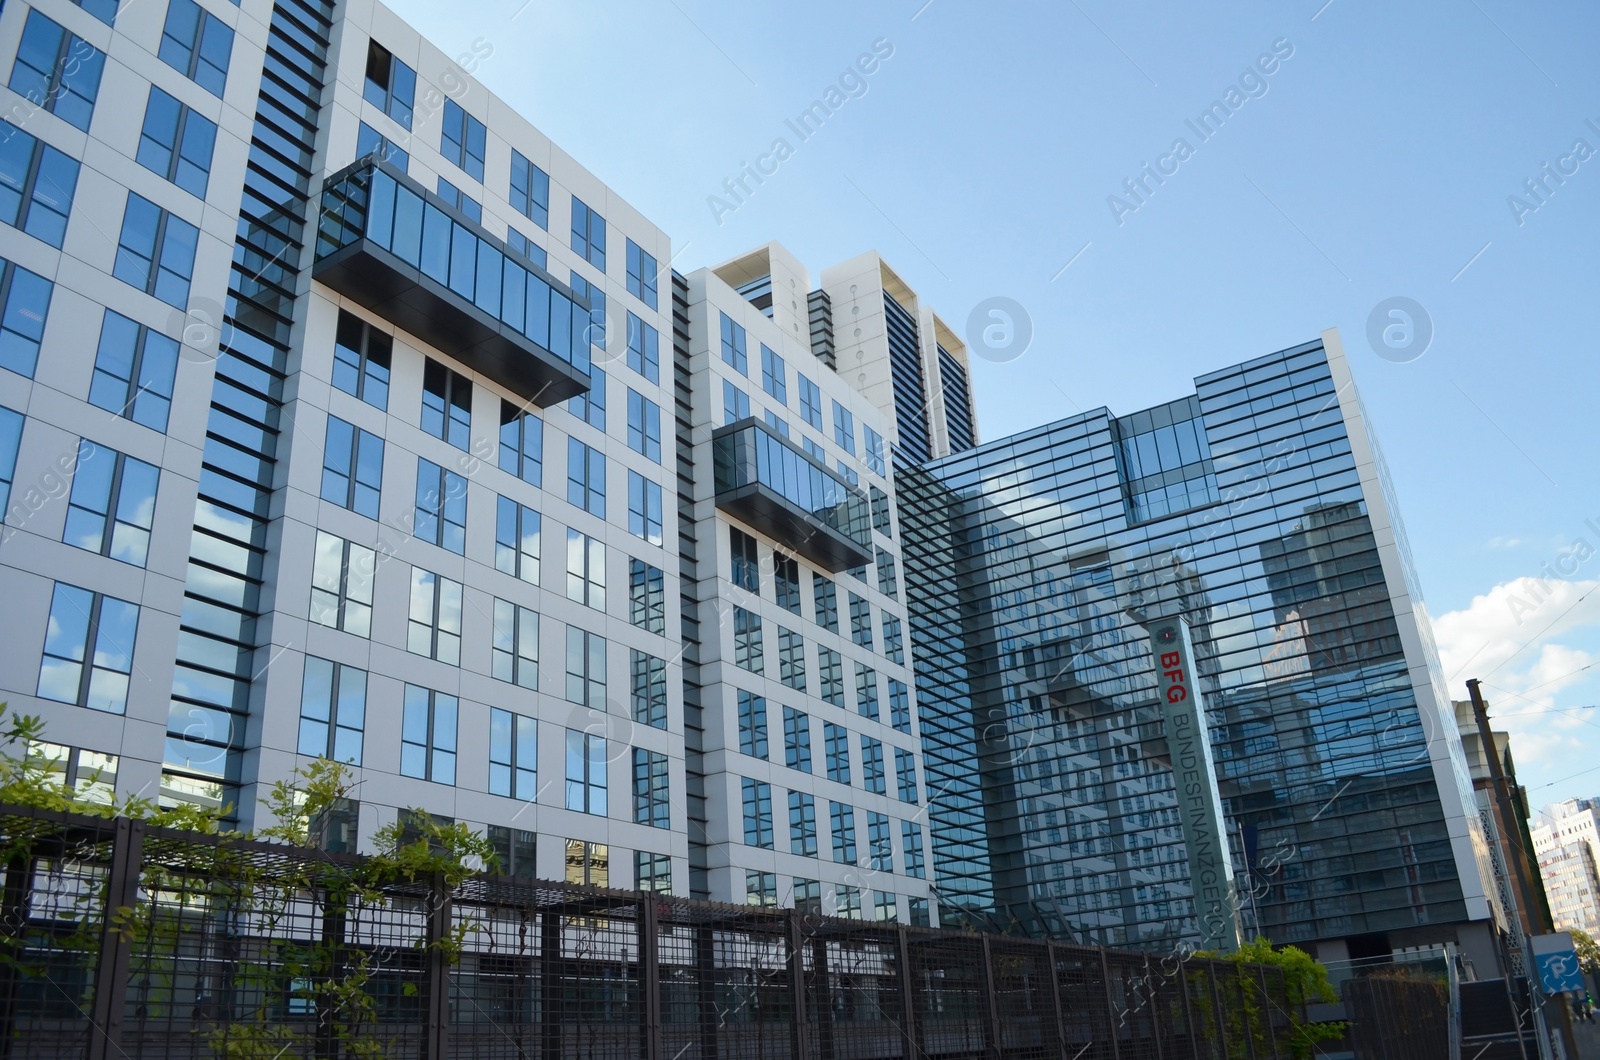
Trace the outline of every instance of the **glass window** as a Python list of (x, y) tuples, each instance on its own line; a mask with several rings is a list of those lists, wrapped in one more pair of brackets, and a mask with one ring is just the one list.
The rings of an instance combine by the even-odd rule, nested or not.
[(322, 499), (372, 519), (378, 519), (384, 449), (384, 440), (335, 416), (328, 416), (326, 427), (321, 494)]
[(602, 272), (606, 270), (606, 224), (603, 218), (574, 195), (572, 199), (571, 249)]
[(56, 115), (81, 130), (88, 131), (103, 72), (105, 55), (89, 43), (74, 35), (37, 10), (29, 10), (8, 86), (37, 106)]
[(885, 615), (883, 619), (884, 656), (891, 661), (900, 664), (904, 663), (901, 620)]
[(356, 155), (359, 159), (371, 154), (396, 166), (402, 171), (407, 171), (409, 167), (409, 153), (397, 144), (377, 131), (365, 122), (361, 122), (358, 127), (358, 137)]
[(736, 665), (753, 673), (761, 673), (763, 669), (763, 643), (760, 615), (740, 607), (733, 607), (734, 660)]
[(654, 634), (665, 635), (666, 627), (664, 571), (636, 558), (629, 558), (629, 588), (630, 604), (629, 617), (632, 624)]
[(857, 856), (853, 807), (836, 802), (830, 802), (830, 823), (832, 835), (833, 855), (835, 862), (843, 864), (856, 864)]
[[(179, 342), (106, 309), (89, 394), (90, 403), (165, 434), (167, 428), (179, 351)], [(0, 287), (10, 284), (4, 313), (5, 327), (0, 332), (0, 365), (10, 366), (6, 361), (36, 355), (39, 340), (10, 331), (11, 301), (19, 297), (15, 281), (8, 276)], [(30, 310), (18, 323), (37, 323), (41, 331), (51, 284), (28, 273), (42, 287), (43, 304)]]
[(606, 376), (600, 368), (592, 366), (587, 370), (591, 380), (590, 389), (567, 400), (566, 408), (576, 417), (603, 432), (606, 428)]
[(62, 542), (143, 568), (146, 564), (160, 472), (157, 467), (86, 440), (80, 441)]
[(570, 624), (567, 628), (565, 698), (570, 702), (603, 712), (607, 710), (606, 656), (607, 644), (604, 638)]
[(112, 274), (128, 284), (183, 311), (187, 307), (198, 237), (196, 227), (130, 191), (127, 196), (126, 207)]
[(0, 138), (0, 220), (58, 249), (62, 244), (79, 174), (79, 165), (76, 160), (20, 129), (8, 125), (5, 136)]
[(803, 374), (798, 374), (800, 389), (800, 404), (803, 420), (817, 431), (823, 430), (822, 398), (819, 386)]
[(867, 811), (869, 854), (869, 865), (872, 870), (892, 873), (894, 869), (893, 864), (893, 842), (890, 827), (890, 820), (886, 815), (873, 811)]
[(444, 103), (440, 151), (444, 157), (477, 181), (482, 182), (485, 174), (486, 126), (453, 100), (447, 99)]
[(4, 514), (9, 508), (9, 498), (15, 474), (15, 468), (25, 417), (19, 412), (0, 406), (0, 522), (3, 522)]
[[(234, 31), (219, 19), (202, 9), (192, 0), (170, 0), (158, 54), (162, 61), (218, 97), (223, 97), (234, 36)], [(403, 123), (409, 129), (409, 110)]]
[(406, 683), (404, 690), (400, 774), (446, 785), (454, 785), (456, 769), (458, 700), (455, 696)]
[[(590, 344), (602, 350), (606, 349), (606, 295), (599, 284), (592, 284), (578, 272), (572, 271), (570, 275), (570, 285), (574, 293), (586, 302), (589, 307), (588, 321), (584, 327), (584, 333)], [(604, 430), (603, 422), (596, 425)], [(589, 374), (593, 375), (596, 370), (591, 369)]]
[(784, 722), (786, 766), (809, 774), (812, 770), (810, 720), (809, 715), (786, 706), (783, 709)]
[(459, 665), (462, 628), (463, 587), (460, 583), (414, 566), (411, 571), (411, 589), (407, 641), (408, 651), (452, 665)]
[(898, 599), (898, 581), (894, 556), (881, 548), (876, 548), (876, 564), (879, 591), (892, 599)]
[(836, 915), (841, 918), (858, 920), (862, 918), (861, 897), (860, 891), (857, 887), (841, 884), (836, 887)]
[[(44, 328), (53, 294), (53, 282), (0, 258), (0, 312), (0, 368), (31, 378), (35, 371)], [(169, 380), (166, 389), (170, 401), (171, 384)], [(163, 414), (162, 430), (166, 426)]]
[(818, 573), (812, 575), (814, 593), (815, 615), (817, 624), (824, 629), (835, 633), (839, 632), (838, 615), (838, 600), (837, 589), (834, 582)]
[(319, 530), (317, 535), (309, 613), (310, 621), (366, 638), (370, 636), (373, 578), (376, 567), (376, 551)]
[(665, 661), (633, 648), (630, 652), (632, 718), (637, 722), (655, 728), (666, 730), (668, 723), (668, 705)]
[(628, 392), (628, 444), (630, 448), (657, 463), (661, 463), (661, 437), (660, 406), (629, 387)]
[(729, 533), (731, 560), (731, 579), (735, 586), (754, 593), (760, 593), (760, 576), (757, 543), (753, 537), (730, 525)]
[(808, 913), (818, 916), (822, 915), (821, 896), (821, 881), (798, 878), (793, 878), (793, 887), (794, 907), (797, 912)]
[(374, 40), (369, 40), (363, 94), (365, 99), (409, 131), (412, 125), (416, 78), (415, 73), (409, 66), (395, 58), (390, 50)]
[(413, 532), (416, 537), (460, 555), (464, 555), (467, 502), (467, 483), (465, 478), (420, 457), (418, 463)]
[(325, 758), (355, 766), (362, 764), (367, 688), (367, 671), (308, 655), (305, 660), (297, 751), (300, 755)]
[(861, 740), (863, 771), (863, 783), (867, 791), (877, 794), (887, 794), (887, 785), (885, 770), (885, 760), (881, 741), (863, 734)]
[(746, 870), (746, 879), (747, 905), (761, 907), (776, 907), (778, 902), (777, 893), (777, 878), (775, 873), (756, 870)]
[(567, 498), (568, 502), (603, 519), (605, 515), (605, 457), (599, 450), (588, 446), (577, 439), (568, 437), (568, 479)]
[(785, 363), (782, 357), (777, 354), (764, 344), (761, 344), (762, 368), (762, 383), (764, 391), (782, 405), (786, 405), (787, 397), (787, 376)]
[(536, 856), (536, 836), (534, 832), (502, 826), (488, 825), (485, 833), (495, 853), (495, 871), (505, 876), (532, 878), (538, 875)]
[(874, 890), (874, 918), (880, 922), (890, 923), (898, 921), (898, 903), (897, 896), (892, 892)]
[(670, 893), (672, 889), (671, 876), (671, 859), (669, 855), (642, 851), (635, 851), (635, 888), (641, 892)]
[(565, 879), (567, 883), (605, 888), (609, 886), (609, 848), (606, 844), (570, 839), (566, 841), (565, 862)]
[(47, 782), (63, 790), (78, 800), (110, 807), (116, 803), (116, 781), (121, 757), (85, 749), (33, 740), (26, 744), (26, 753), (31, 762), (48, 774)]
[(630, 311), (627, 315), (627, 361), (628, 367), (653, 383), (659, 383), (659, 336), (656, 328), (642, 320)]
[(629, 497), (629, 532), (651, 544), (661, 546), (664, 542), (663, 492), (660, 484), (629, 469), (628, 475)]
[(766, 849), (774, 847), (771, 784), (741, 777), (744, 830), (746, 845)]
[(514, 228), (508, 227), (506, 239), (507, 244), (510, 249), (543, 269), (548, 270), (549, 266), (547, 253), (544, 248), (533, 242), (526, 236)]
[(779, 417), (771, 410), (764, 410), (763, 415), (764, 422), (774, 433), (784, 438), (790, 438), (790, 431), (787, 421)]
[(183, 104), (153, 84), (150, 90), (136, 157), (139, 164), (201, 199), (206, 195), (217, 130), (214, 122)]
[(802, 613), (798, 562), (793, 558), (774, 552), (774, 581), (776, 601), (780, 606), (797, 615)]
[(641, 748), (633, 748), (633, 761), (634, 822), (657, 828), (670, 828), (670, 800), (667, 755)]
[(889, 682), (889, 691), (892, 725), (898, 732), (911, 733), (911, 719), (908, 688), (905, 682), (890, 677)]
[(803, 638), (797, 633), (779, 626), (778, 631), (780, 671), (780, 680), (786, 686), (804, 692), (806, 688), (806, 670)]
[(917, 821), (902, 821), (903, 845), (906, 875), (916, 878), (925, 878), (922, 828)]
[(725, 312), (720, 315), (721, 337), (721, 355), (723, 360), (741, 374), (748, 376), (747, 349), (747, 336), (744, 327), (734, 322)]
[(768, 732), (767, 703), (765, 697), (743, 690), (737, 690), (738, 719), (740, 739), (740, 750), (744, 754), (765, 760), (768, 754)]
[(604, 542), (572, 528), (567, 529), (567, 567), (566, 594), (569, 599), (602, 612), (606, 609), (606, 547)]
[(529, 801), (537, 797), (537, 723), (535, 719), (497, 708), (490, 708), (490, 741), (488, 791), (492, 794)]
[(430, 359), (425, 362), (423, 393), (420, 425), (425, 432), (463, 451), (470, 450), (472, 384), (468, 379), (442, 364)]
[(849, 738), (848, 730), (836, 724), (829, 722), (824, 724), (826, 762), (827, 776), (829, 780), (848, 785), (851, 780)]
[(790, 791), (788, 796), (790, 825), (791, 853), (802, 856), (817, 857), (817, 836), (815, 800), (810, 793)]
[(133, 662), (133, 653), (140, 608), (135, 604), (58, 582), (54, 588), (42, 654), (37, 693), (38, 697), (125, 715)]
[(751, 417), (749, 396), (730, 380), (723, 380), (724, 412), (724, 424), (732, 423)]
[(603, 817), (608, 815), (607, 740), (601, 735), (569, 729), (566, 733), (565, 777), (566, 781), (565, 804), (567, 809)]
[(482, 224), (483, 219), (481, 203), (444, 178), (439, 176), (437, 194), (444, 202), (454, 208), (467, 218), (477, 224)]
[(393, 340), (391, 336), (341, 308), (337, 322), (332, 383), (336, 388), (352, 395), (381, 410), (386, 410), (391, 374)]
[(874, 721), (879, 720), (878, 674), (874, 669), (855, 663), (858, 713), (862, 716)]
[(901, 801), (912, 804), (917, 804), (919, 800), (915, 755), (909, 750), (896, 747), (895, 752), (898, 791)]
[(882, 435), (864, 423), (862, 428), (865, 447), (865, 458), (869, 469), (880, 475), (887, 475), (884, 451), (884, 440)]
[(873, 644), (870, 606), (866, 600), (857, 594), (849, 593), (849, 606), (852, 642), (871, 651)]
[(815, 459), (820, 464), (826, 465), (827, 455), (821, 444), (817, 442), (809, 437), (802, 436), (802, 444), (806, 453)]
[(845, 704), (842, 671), (842, 658), (839, 652), (819, 646), (818, 652), (819, 660), (820, 688), (821, 697), (831, 705), (843, 708)]
[(835, 443), (848, 454), (854, 455), (856, 451), (855, 446), (853, 416), (841, 403), (835, 400), (833, 404), (834, 429)]
[(548, 174), (513, 148), (510, 177), (510, 204), (522, 214), (532, 220), (541, 228), (548, 230), (549, 180)]
[(118, 0), (73, 0), (75, 5), (86, 11), (107, 25), (113, 25), (118, 12)]
[(870, 486), (869, 490), (872, 522), (874, 529), (881, 533), (886, 537), (892, 537), (891, 511), (887, 494), (875, 486)]
[(540, 513), (507, 497), (497, 497), (495, 567), (499, 571), (533, 584), (539, 584), (540, 572), (542, 520)]
[(543, 422), (533, 411), (502, 399), (498, 463), (501, 469), (536, 487), (542, 486)]
[(657, 278), (658, 267), (656, 259), (637, 245), (631, 238), (626, 240), (627, 265), (627, 290), (651, 309), (658, 309)]
[(531, 609), (505, 600), (496, 599), (493, 605), (492, 677), (532, 690), (538, 689), (539, 637), (539, 614)]

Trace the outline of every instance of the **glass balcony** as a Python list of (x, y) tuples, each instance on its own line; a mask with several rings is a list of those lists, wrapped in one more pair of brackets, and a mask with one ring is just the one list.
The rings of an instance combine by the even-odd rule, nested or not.
[(872, 561), (870, 514), (867, 497), (792, 443), (772, 433), (759, 421), (747, 418), (713, 432), (713, 455), (716, 504), (721, 508), (827, 570), (834, 571), (862, 566)]
[(392, 166), (370, 156), (328, 178), (323, 192), (313, 277), (542, 408), (589, 390), (589, 306), (567, 287), (536, 266), (511, 253), (505, 245)]

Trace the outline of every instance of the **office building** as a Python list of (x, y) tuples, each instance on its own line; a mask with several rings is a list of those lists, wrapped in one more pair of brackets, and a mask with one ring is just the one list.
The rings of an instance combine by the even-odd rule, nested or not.
[(1600, 799), (1571, 799), (1546, 808), (1532, 828), (1533, 851), (1541, 871), (1553, 921), (1558, 930), (1579, 928), (1600, 939), (1600, 833)]

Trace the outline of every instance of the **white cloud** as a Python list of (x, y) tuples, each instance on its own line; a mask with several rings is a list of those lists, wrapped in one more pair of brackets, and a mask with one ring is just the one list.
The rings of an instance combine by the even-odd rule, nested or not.
[(1600, 622), (1600, 581), (1545, 581), (1525, 577), (1495, 586), (1488, 593), (1475, 597), (1466, 609), (1441, 615), (1432, 622), (1443, 668), (1452, 689), (1463, 679), (1493, 672), (1501, 675), (1504, 684), (1504, 668), (1525, 669), (1542, 658), (1542, 649), (1564, 634)]

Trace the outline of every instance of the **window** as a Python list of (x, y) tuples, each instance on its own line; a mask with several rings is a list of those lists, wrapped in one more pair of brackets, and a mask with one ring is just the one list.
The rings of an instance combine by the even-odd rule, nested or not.
[(458, 700), (455, 696), (406, 683), (404, 690), (400, 771), (402, 775), (447, 785), (455, 785), (456, 768)]
[(845, 706), (843, 677), (842, 672), (842, 658), (839, 652), (819, 646), (818, 653), (819, 658), (820, 692), (822, 698), (830, 704), (841, 708)]
[(858, 888), (841, 884), (836, 889), (836, 915), (841, 918), (860, 920), (862, 915), (861, 902), (861, 895)]
[(915, 755), (910, 750), (895, 748), (895, 756), (899, 798), (903, 802), (915, 805), (919, 802)]
[(665, 636), (666, 630), (664, 571), (639, 559), (629, 558), (629, 617), (632, 624), (652, 633)]
[(535, 719), (497, 708), (490, 708), (488, 791), (492, 794), (528, 801), (535, 800), (537, 793), (537, 723)]
[(141, 567), (146, 564), (160, 471), (154, 466), (84, 439), (77, 450), (77, 466), (73, 478), (63, 538), (64, 543)]
[(720, 317), (721, 339), (721, 356), (724, 362), (730, 365), (742, 375), (748, 376), (747, 351), (746, 346), (747, 338), (745, 329), (730, 318), (725, 312)]
[(320, 530), (317, 534), (309, 614), (310, 621), (344, 631), (363, 638), (370, 636), (373, 576), (376, 568), (376, 555), (373, 549), (358, 545)]
[(870, 470), (880, 475), (887, 475), (884, 451), (884, 437), (868, 425), (864, 424), (862, 428), (865, 450), (865, 459)]
[(9, 496), (14, 478), (16, 461), (25, 417), (16, 411), (0, 406), (0, 522), (4, 517), (4, 512), (9, 509)]
[(366, 671), (307, 655), (305, 662), (297, 751), (302, 755), (325, 758), (355, 766), (361, 766), (368, 676)]
[[(205, 199), (217, 130), (216, 124), (152, 84), (150, 91), (136, 157), (139, 164), (199, 198)], [(66, 199), (70, 205), (70, 188)]]
[[(234, 31), (219, 19), (202, 9), (192, 0), (170, 0), (158, 54), (162, 61), (220, 98), (224, 93), (234, 35)], [(406, 117), (400, 123), (410, 128), (408, 91)], [(369, 99), (372, 63), (369, 54)]]
[(512, 154), (509, 201), (512, 207), (533, 221), (541, 228), (548, 230), (549, 178), (546, 172), (513, 148)]
[(763, 644), (760, 615), (739, 607), (733, 607), (734, 664), (753, 673), (761, 673), (763, 669)]
[(628, 393), (628, 444), (630, 448), (651, 460), (661, 463), (661, 435), (660, 406), (629, 388)]
[(505, 600), (495, 599), (493, 613), (492, 676), (497, 679), (532, 690), (538, 689), (538, 666), (539, 614), (531, 609)]
[(9, 83), (10, 88), (37, 106), (55, 114), (80, 130), (88, 131), (106, 59), (103, 53), (36, 10), (29, 10)]
[[(167, 428), (179, 351), (179, 342), (112, 311), (105, 311), (89, 396), (91, 404), (165, 434)], [(0, 282), (5, 309), (0, 321), (0, 366), (19, 370), (12, 362), (26, 362), (30, 376), (52, 287), (46, 280), (12, 266)], [(12, 319), (29, 328), (27, 332), (13, 331)], [(34, 287), (18, 289), (18, 281), (23, 277)], [(26, 312), (12, 310), (13, 301), (28, 307)]]
[(604, 542), (569, 527), (567, 534), (567, 569), (566, 592), (569, 599), (603, 612), (606, 605), (606, 548)]
[(830, 722), (824, 724), (826, 764), (827, 774), (829, 780), (848, 785), (851, 781), (849, 738), (848, 729)]
[(332, 383), (336, 388), (354, 396), (380, 410), (386, 410), (391, 374), (393, 337), (341, 308), (337, 324)]
[(534, 832), (502, 826), (491, 825), (486, 828), (487, 837), (494, 852), (496, 863), (496, 871), (502, 875), (527, 878), (535, 877), (538, 873), (536, 858), (536, 836)]
[(904, 664), (901, 623), (898, 618), (894, 618), (884, 615), (883, 623), (884, 654), (889, 660), (898, 664)]
[(849, 593), (849, 606), (852, 642), (871, 651), (873, 644), (870, 606), (866, 600), (854, 593)]
[(116, 277), (182, 311), (187, 307), (199, 229), (130, 191), (128, 197), (113, 270)]
[(877, 674), (875, 670), (856, 663), (856, 689), (858, 714), (876, 722), (880, 715)]
[(429, 359), (425, 364), (421, 420), (421, 426), (424, 431), (464, 451), (468, 451), (470, 440), (472, 383), (463, 376), (440, 363)]
[(890, 923), (898, 921), (898, 901), (895, 893), (874, 890), (874, 918), (880, 922)]
[(407, 651), (453, 665), (459, 665), (462, 624), (463, 587), (460, 583), (414, 566), (411, 572), (411, 593), (408, 620)]
[(869, 865), (872, 870), (892, 873), (894, 869), (893, 862), (893, 844), (890, 826), (890, 820), (886, 815), (873, 811), (867, 811), (869, 855)]
[(744, 754), (765, 760), (768, 754), (768, 734), (767, 705), (765, 697), (739, 689), (737, 695), (740, 750)]
[(372, 155), (389, 162), (405, 172), (409, 167), (409, 153), (363, 121), (359, 123), (356, 156), (360, 158)]
[(857, 471), (845, 461), (841, 459), (836, 462), (836, 466), (841, 477), (852, 486), (859, 486), (859, 475)]
[(802, 613), (798, 563), (795, 559), (774, 552), (774, 581), (776, 601), (780, 606), (797, 615)]
[(917, 821), (902, 821), (902, 831), (905, 867), (905, 874), (918, 879), (925, 876), (922, 828)]
[(568, 839), (566, 843), (565, 860), (565, 881), (570, 884), (604, 887), (609, 887), (609, 849), (607, 844)]
[(663, 507), (663, 497), (661, 484), (645, 478), (631, 469), (628, 473), (629, 499), (629, 532), (653, 545), (662, 545), (664, 540)]
[(378, 518), (384, 448), (383, 439), (334, 416), (329, 416), (326, 425), (321, 494), (322, 499), (372, 519)]
[(606, 379), (603, 371), (599, 368), (591, 365), (588, 370), (591, 380), (590, 389), (567, 400), (566, 407), (575, 417), (603, 432), (606, 427)]
[(635, 888), (641, 892), (670, 893), (672, 888), (671, 877), (671, 859), (669, 855), (652, 853), (644, 851), (635, 851)]
[(771, 908), (777, 906), (777, 885), (775, 873), (755, 870), (746, 870), (747, 905)]
[(817, 857), (817, 847), (816, 811), (814, 797), (808, 793), (791, 791), (788, 796), (791, 846), (791, 853), (802, 856)]
[(606, 268), (606, 225), (604, 219), (574, 195), (572, 199), (571, 249), (603, 273)]
[(886, 794), (887, 789), (882, 741), (862, 734), (861, 741), (863, 768), (863, 780), (866, 790), (875, 794)]
[(133, 661), (133, 653), (140, 608), (135, 604), (59, 582), (55, 584), (45, 637), (37, 691), (39, 697), (117, 714), (125, 714)]
[(56, 248), (62, 244), (79, 174), (79, 165), (76, 160), (22, 130), (8, 125), (5, 136), (0, 137), (0, 220), (27, 233)]
[(745, 841), (746, 845), (771, 850), (774, 844), (771, 789), (770, 784), (742, 777), (742, 799)]
[(911, 719), (908, 688), (905, 682), (890, 677), (889, 682), (889, 697), (891, 712), (891, 722), (896, 731), (911, 733)]
[(819, 463), (826, 466), (827, 459), (827, 455), (821, 444), (809, 437), (802, 436), (802, 444), (805, 451)]
[(498, 460), (500, 469), (536, 487), (542, 486), (543, 431), (541, 419), (534, 413), (502, 399), (501, 406), (501, 423)]
[(797, 912), (808, 913), (820, 916), (822, 912), (821, 901), (821, 881), (793, 878), (794, 907)]
[(762, 360), (762, 388), (781, 405), (787, 405), (787, 379), (785, 362), (781, 357), (763, 343), (760, 348)]
[(506, 239), (507, 245), (512, 251), (522, 256), (542, 269), (549, 270), (548, 256), (544, 248), (532, 242), (523, 234), (514, 228), (508, 227)]
[(444, 178), (438, 177), (438, 196), (447, 204), (454, 208), (471, 221), (481, 225), (483, 220), (482, 207), (480, 203)]
[(447, 99), (444, 103), (440, 153), (448, 160), (477, 181), (482, 182), (485, 174), (486, 126), (454, 101)]
[(607, 710), (606, 683), (606, 640), (598, 635), (569, 625), (567, 629), (565, 698), (569, 702), (603, 712)]
[(839, 629), (838, 618), (837, 591), (835, 584), (829, 579), (817, 573), (813, 573), (813, 583), (816, 623), (827, 631), (837, 633)]
[[(570, 286), (575, 294), (589, 305), (589, 322), (584, 328), (584, 334), (590, 344), (602, 350), (606, 349), (606, 297), (600, 284), (592, 284), (583, 276), (575, 270), (570, 272)], [(604, 430), (603, 422), (595, 425)], [(593, 368), (589, 372), (593, 376)]]
[(117, 13), (119, 0), (72, 0), (75, 4), (109, 26), (114, 24)]
[(369, 40), (363, 94), (365, 99), (406, 129), (411, 130), (416, 78), (414, 70), (394, 57), (389, 50), (374, 40)]
[(830, 821), (834, 861), (843, 864), (856, 864), (857, 858), (853, 807), (836, 802), (830, 802)]
[(627, 267), (627, 290), (651, 309), (658, 309), (657, 280), (658, 267), (656, 259), (637, 245), (631, 238), (626, 240)]
[(784, 438), (790, 438), (790, 431), (787, 421), (779, 417), (772, 410), (764, 410), (763, 417), (766, 424), (772, 432)]
[(836, 444), (847, 453), (854, 455), (856, 451), (855, 447), (853, 414), (840, 403), (836, 399), (833, 403), (834, 435)]
[(668, 724), (668, 705), (665, 661), (633, 648), (630, 655), (632, 713), (635, 721), (664, 731)]
[(750, 407), (748, 395), (730, 380), (723, 380), (724, 410), (724, 424), (733, 423), (750, 417)]
[(731, 578), (735, 586), (745, 589), (753, 593), (759, 593), (760, 589), (757, 544), (754, 538), (734, 527), (729, 527), (729, 533), (731, 560)]
[(79, 800), (108, 806), (114, 805), (117, 774), (120, 764), (120, 756), (101, 753), (86, 749), (34, 740), (27, 743), (26, 754), (38, 767), (49, 771), (48, 782)]
[(804, 651), (804, 641), (800, 634), (779, 626), (778, 630), (780, 673), (780, 681), (788, 687), (804, 692), (806, 688), (806, 669)]
[(467, 483), (465, 478), (419, 457), (418, 466), (413, 530), (416, 537), (460, 555), (464, 555), (467, 500)]
[(670, 827), (670, 803), (667, 755), (640, 748), (633, 748), (633, 786), (635, 823), (663, 829)]
[(629, 311), (627, 315), (627, 361), (628, 367), (653, 383), (659, 383), (659, 335), (655, 328)]
[(807, 773), (812, 772), (810, 717), (805, 713), (786, 706), (783, 710), (784, 724), (786, 766)]
[(598, 449), (592, 448), (575, 438), (568, 437), (568, 470), (567, 499), (569, 503), (603, 519), (605, 515), (605, 456)]
[(898, 599), (898, 583), (896, 567), (893, 555), (879, 547), (876, 551), (876, 563), (879, 591), (892, 599)]
[(497, 499), (495, 566), (498, 571), (537, 585), (540, 579), (541, 539), (542, 521), (540, 513), (507, 497), (502, 496)]
[(931, 927), (931, 919), (929, 901), (926, 897), (908, 897), (909, 909), (909, 923), (916, 927)]
[(798, 374), (800, 389), (800, 404), (803, 420), (817, 431), (823, 430), (822, 400), (819, 386), (803, 374)]
[(607, 786), (607, 740), (602, 736), (568, 728), (566, 735), (565, 775), (566, 779), (565, 804), (567, 809), (603, 817), (608, 815)]
[(886, 493), (876, 486), (869, 486), (869, 493), (873, 528), (887, 537), (892, 537), (890, 504)]

